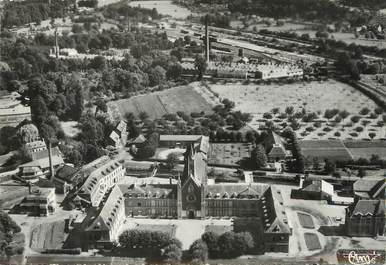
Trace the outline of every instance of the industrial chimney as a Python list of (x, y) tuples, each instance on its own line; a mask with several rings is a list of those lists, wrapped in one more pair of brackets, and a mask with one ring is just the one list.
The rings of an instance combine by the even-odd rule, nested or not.
[(52, 152), (51, 143), (52, 142), (48, 141), (48, 151), (49, 159), (50, 173), (50, 177), (49, 177), (51, 181), (53, 181), (54, 175), (54, 169), (52, 159)]
[(55, 55), (58, 60), (59, 56), (59, 49), (58, 40), (58, 36), (57, 27), (55, 27)]
[(205, 43), (206, 41), (205, 48), (205, 59), (208, 64), (209, 62), (209, 47), (210, 49), (209, 37), (208, 28), (209, 18), (207, 14), (205, 17)]

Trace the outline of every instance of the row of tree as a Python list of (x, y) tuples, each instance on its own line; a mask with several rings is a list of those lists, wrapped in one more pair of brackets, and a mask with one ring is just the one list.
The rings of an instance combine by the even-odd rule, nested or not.
[(127, 230), (122, 233), (119, 237), (119, 242), (120, 246), (114, 249), (115, 252), (124, 256), (139, 257), (145, 257), (148, 261), (155, 262), (163, 262), (167, 264), (174, 264), (180, 261), (182, 256), (182, 251), (181, 249), (182, 245), (180, 241), (172, 237), (167, 233), (157, 231), (137, 230)]

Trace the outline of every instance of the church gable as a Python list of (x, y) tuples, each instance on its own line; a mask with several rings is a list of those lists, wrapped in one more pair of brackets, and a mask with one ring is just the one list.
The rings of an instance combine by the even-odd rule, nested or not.
[(189, 209), (194, 208), (192, 209), (200, 210), (201, 208), (201, 185), (199, 186), (194, 180), (192, 176), (185, 181), (185, 182), (182, 187), (182, 208), (185, 209)]

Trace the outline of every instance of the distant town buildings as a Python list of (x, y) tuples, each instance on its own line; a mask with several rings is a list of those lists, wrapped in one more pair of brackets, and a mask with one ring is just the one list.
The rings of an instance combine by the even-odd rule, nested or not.
[[(243, 63), (239, 62), (237, 63), (231, 62), (227, 63), (221, 62), (217, 62), (209, 61), (207, 65), (206, 73), (205, 74), (215, 78), (223, 78), (246, 79), (272, 79), (294, 77), (294, 78), (303, 76), (303, 69), (291, 64), (281, 63), (260, 63), (256, 64), (252, 63)], [(196, 69), (194, 63), (185, 61), (181, 63), (181, 65), (185, 74), (196, 74)]]
[(127, 125), (125, 121), (121, 120), (111, 133), (110, 133), (109, 137), (109, 141), (113, 147), (121, 147), (126, 145), (127, 141), (128, 134), (126, 129), (127, 127)]
[(24, 120), (31, 120), (31, 111), (29, 106), (23, 105), (19, 99), (20, 95), (16, 92), (9, 93), (5, 91), (0, 91), (0, 128), (7, 126), (15, 127)]

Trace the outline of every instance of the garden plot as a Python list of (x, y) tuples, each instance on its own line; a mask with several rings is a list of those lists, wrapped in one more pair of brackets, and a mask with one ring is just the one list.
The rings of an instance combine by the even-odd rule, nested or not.
[(305, 239), (306, 245), (309, 251), (319, 250), (322, 249), (319, 239), (317, 235), (318, 234), (310, 233), (304, 233), (304, 237)]
[(32, 228), (31, 234), (30, 245), (31, 249), (41, 250), (48, 249), (58, 249), (62, 248), (62, 247), (67, 235), (64, 231), (65, 225), (65, 221), (60, 221), (56, 222), (48, 223), (38, 225)]
[(303, 228), (310, 229), (314, 229), (315, 227), (313, 220), (311, 215), (299, 212), (298, 213), (298, 218), (300, 223)]
[[(210, 85), (211, 90), (218, 95), (220, 99), (227, 98), (235, 103), (235, 109), (252, 114), (253, 118), (249, 125), (256, 130), (273, 126), (283, 128), (292, 125), (298, 133), (298, 138), (307, 139), (375, 139), (386, 138), (386, 129), (384, 125), (386, 116), (371, 99), (347, 84), (332, 80), (322, 82), (308, 82), (289, 84), (283, 84), (243, 85), (239, 83), (233, 84), (216, 84)], [(326, 115), (326, 111), (333, 111), (333, 115)], [(313, 114), (312, 118), (306, 120), (305, 116)]]

